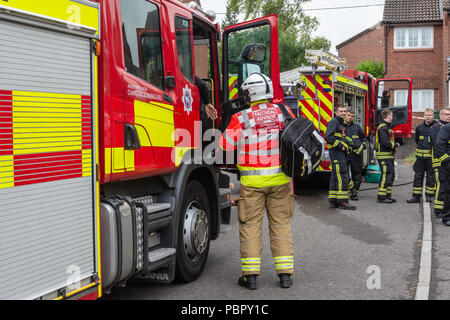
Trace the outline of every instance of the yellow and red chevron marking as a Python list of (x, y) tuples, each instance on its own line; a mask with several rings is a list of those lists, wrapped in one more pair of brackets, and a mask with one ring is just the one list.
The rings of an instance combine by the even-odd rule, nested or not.
[(90, 96), (0, 90), (0, 189), (45, 182), (88, 176), (92, 176), (92, 159), (91, 112), (92, 108)]
[(238, 98), (239, 97), (238, 92), (238, 88), (234, 87), (238, 84), (238, 77), (236, 76), (233, 76), (229, 77), (229, 100), (233, 100)]
[(304, 116), (313, 121), (317, 129), (323, 132), (325, 132), (329, 121), (333, 118), (332, 91), (327, 92), (323, 89), (332, 89), (330, 85), (323, 82), (328, 81), (332, 84), (331, 75), (316, 75), (314, 80), (314, 75), (302, 75), (302, 80), (307, 84), (306, 88), (303, 92), (304, 99), (300, 100), (300, 107)]

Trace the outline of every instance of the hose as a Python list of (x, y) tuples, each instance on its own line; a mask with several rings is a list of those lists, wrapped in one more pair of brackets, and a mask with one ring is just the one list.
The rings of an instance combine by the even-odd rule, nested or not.
[[(409, 185), (414, 183), (414, 180), (406, 183), (405, 183), (393, 185), (393, 187), (397, 187)], [(373, 187), (375, 188), (370, 188), (358, 190), (361, 192), (363, 191), (376, 190), (379, 188), (377, 187)]]

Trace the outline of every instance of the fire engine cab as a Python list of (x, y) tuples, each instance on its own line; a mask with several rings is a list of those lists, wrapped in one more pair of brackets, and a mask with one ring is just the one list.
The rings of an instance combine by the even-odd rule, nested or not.
[[(337, 106), (344, 106), (354, 111), (354, 122), (360, 125), (368, 138), (370, 144), (363, 155), (364, 165), (375, 162), (375, 153), (374, 146), (376, 131), (381, 119), (381, 111), (386, 108), (393, 111), (393, 123), (395, 138), (411, 138), (412, 102), (412, 78), (375, 79), (371, 74), (351, 69), (346, 69), (346, 61), (330, 53), (319, 50), (306, 50), (306, 58), (312, 66), (307, 66), (281, 73), (281, 80), (285, 93), (285, 104), (289, 105), (294, 114), (298, 116), (304, 116), (313, 122), (317, 130), (324, 135), (326, 131), (328, 122), (335, 116), (334, 111)], [(324, 155), (323, 160), (318, 169), (319, 172), (332, 172), (327, 150)]]
[[(271, 16), (227, 27), (222, 35), (212, 12), (205, 12), (194, 3), (187, 5), (175, 0), (26, 0), (10, 0), (0, 2), (0, 183), (0, 299), (95, 299), (132, 279), (168, 283), (176, 278), (183, 282), (193, 281), (200, 276), (208, 256), (210, 241), (218, 237), (222, 226), (230, 223), (230, 179), (218, 167), (205, 162), (203, 134), (208, 128), (224, 128), (232, 114), (242, 108), (238, 86), (250, 72), (262, 72), (273, 79), (275, 103), (284, 101), (279, 75), (277, 17)], [(213, 122), (206, 117), (197, 79), (202, 79), (208, 89), (208, 99), (218, 112), (220, 118)], [(237, 74), (236, 92), (230, 95), (228, 80)], [(223, 60), (219, 61), (219, 42), (223, 38)]]

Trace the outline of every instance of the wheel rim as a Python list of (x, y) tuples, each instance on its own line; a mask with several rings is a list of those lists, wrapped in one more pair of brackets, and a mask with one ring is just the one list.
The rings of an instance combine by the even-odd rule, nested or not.
[(184, 248), (186, 256), (192, 261), (194, 262), (199, 260), (201, 256), (206, 250), (209, 238), (208, 233), (209, 233), (208, 218), (206, 212), (202, 209), (200, 204), (196, 201), (192, 201), (188, 206), (184, 215), (183, 235), (184, 237)]

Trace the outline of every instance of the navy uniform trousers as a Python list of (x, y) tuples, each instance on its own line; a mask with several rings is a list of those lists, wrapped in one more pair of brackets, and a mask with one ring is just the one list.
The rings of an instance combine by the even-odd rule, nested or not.
[(338, 150), (330, 149), (330, 157), (332, 168), (332, 170), (329, 188), (329, 202), (333, 205), (337, 204), (348, 203), (348, 187), (349, 181), (348, 162), (346, 152)]

